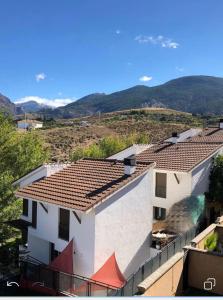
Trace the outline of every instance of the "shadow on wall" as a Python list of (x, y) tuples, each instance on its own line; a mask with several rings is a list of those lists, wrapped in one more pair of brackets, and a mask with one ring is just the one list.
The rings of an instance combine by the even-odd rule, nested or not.
[[(126, 279), (127, 279), (134, 273), (136, 273), (139, 268), (144, 262), (150, 258), (150, 244), (152, 240), (152, 233), (150, 232), (141, 246), (135, 254), (131, 260), (123, 273)], [(140, 260), (141, 264), (139, 266), (139, 262)], [(145, 253), (145, 249), (149, 249), (146, 251)]]
[(204, 215), (205, 203), (205, 197), (204, 195), (200, 195), (198, 196), (191, 196), (184, 199), (179, 202), (175, 203), (170, 209), (169, 213), (166, 219), (167, 228), (166, 229), (171, 232), (180, 233), (181, 233), (185, 232), (189, 230), (197, 224), (201, 223)]

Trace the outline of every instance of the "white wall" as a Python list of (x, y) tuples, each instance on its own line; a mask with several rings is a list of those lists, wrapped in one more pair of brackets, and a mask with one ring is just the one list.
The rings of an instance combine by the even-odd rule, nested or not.
[(209, 185), (209, 178), (210, 172), (213, 162), (213, 158), (211, 158), (204, 162), (195, 169), (192, 172), (192, 194), (196, 196), (197, 195), (203, 194), (203, 193), (208, 191)]
[[(74, 237), (74, 248), (75, 252), (74, 257), (74, 273), (88, 277), (93, 274), (94, 268), (93, 262), (94, 260), (94, 213), (84, 214), (77, 212), (81, 219), (81, 224), (79, 224), (72, 211), (70, 211), (70, 240)], [(63, 240), (58, 237), (59, 211), (59, 206), (43, 203), (48, 210), (47, 214), (38, 202), (37, 207), (37, 229), (29, 227), (28, 232), (28, 237), (32, 236), (51, 242), (55, 244), (55, 249), (61, 252), (67, 246), (68, 242)], [(40, 260), (40, 258), (42, 259), (43, 254), (41, 249), (41, 244), (36, 243), (36, 249), (33, 253), (29, 254)], [(47, 260), (49, 254), (48, 251), (45, 254), (46, 258), (44, 259)], [(31, 238), (31, 243), (33, 240)], [(37, 254), (40, 253), (40, 256)]]
[(37, 129), (39, 128), (42, 128), (43, 127), (43, 123), (37, 123), (32, 126)]
[[(184, 141), (188, 138), (195, 136), (196, 136), (203, 131), (202, 130), (201, 128), (192, 128), (190, 129), (189, 129), (183, 132), (178, 134), (178, 138), (177, 141), (180, 142)], [(168, 142), (172, 142), (172, 137), (169, 138), (164, 141)]]
[[(156, 169), (154, 169), (154, 174), (153, 195), (153, 206), (161, 207), (167, 209), (167, 214), (172, 205), (187, 197), (191, 194), (191, 174), (189, 173), (184, 173), (173, 172)], [(155, 180), (156, 174), (155, 176), (156, 171), (158, 173), (166, 173), (167, 175), (167, 183), (166, 198), (162, 198), (158, 197), (155, 196)], [(174, 173), (175, 173), (177, 177), (179, 180), (179, 185), (174, 175)]]
[(57, 163), (53, 164), (44, 164), (38, 168), (32, 171), (31, 172), (15, 182), (14, 185), (18, 184), (20, 188), (21, 188), (28, 185), (37, 180), (38, 180), (43, 177), (47, 177), (61, 170), (67, 166), (69, 165), (67, 164), (62, 164)]
[(46, 264), (50, 263), (49, 262), (50, 256), (50, 245), (48, 241), (44, 240), (30, 234), (28, 236), (28, 249), (29, 253), (28, 254), (33, 257)]
[(121, 270), (124, 274), (126, 278), (137, 270), (137, 269), (145, 260), (149, 258), (150, 250), (152, 223), (152, 191), (150, 188), (153, 174), (151, 169), (147, 174), (137, 179), (102, 204), (96, 208), (95, 235), (95, 273), (115, 251), (118, 264)]
[(136, 155), (153, 146), (152, 144), (135, 144), (109, 157), (109, 159), (113, 159), (122, 160), (127, 157), (134, 154)]

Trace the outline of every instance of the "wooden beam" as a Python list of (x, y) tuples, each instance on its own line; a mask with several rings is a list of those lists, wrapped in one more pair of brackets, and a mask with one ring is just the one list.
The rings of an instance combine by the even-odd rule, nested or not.
[(174, 174), (175, 178), (178, 184), (180, 184), (179, 178), (177, 176), (175, 172)]
[(80, 218), (74, 210), (73, 213), (79, 223), (80, 225), (81, 223), (81, 219)]
[(45, 205), (40, 202), (40, 204), (46, 213), (48, 213), (48, 211), (46, 207), (44, 206)]

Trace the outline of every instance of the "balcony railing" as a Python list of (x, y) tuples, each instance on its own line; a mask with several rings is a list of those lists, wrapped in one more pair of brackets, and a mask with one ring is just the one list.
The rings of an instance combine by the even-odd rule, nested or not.
[(50, 269), (47, 265), (41, 264), (33, 260), (29, 257), (20, 261), (21, 271), (23, 278), (31, 283), (35, 286), (35, 283), (41, 283), (42, 286), (47, 289), (48, 293), (53, 292), (52, 294), (64, 295), (77, 296), (114, 296), (117, 292), (117, 288), (113, 286), (107, 285), (97, 281), (81, 276), (74, 274), (70, 274)]

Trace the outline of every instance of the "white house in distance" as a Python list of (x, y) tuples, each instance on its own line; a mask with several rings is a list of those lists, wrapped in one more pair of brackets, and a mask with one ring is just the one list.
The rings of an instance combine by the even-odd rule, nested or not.
[(19, 129), (23, 129), (27, 130), (32, 129), (38, 129), (43, 127), (43, 123), (39, 121), (35, 120), (21, 120), (17, 122), (17, 128)]
[(223, 153), (223, 120), (220, 120), (219, 127), (202, 129), (191, 129), (179, 134), (173, 133), (172, 137), (158, 144), (144, 146), (135, 145), (124, 150), (110, 157), (114, 159), (122, 159), (128, 155), (137, 154), (137, 161), (153, 161), (157, 164), (154, 170), (154, 182), (152, 187), (153, 199), (153, 215), (154, 221), (159, 220), (164, 220), (170, 209), (173, 205), (190, 196), (197, 196), (202, 194), (208, 190), (210, 172), (214, 157)]
[(150, 257), (151, 234), (152, 228), (152, 189), (154, 163), (144, 162), (136, 162), (133, 156), (122, 161), (103, 159), (83, 159), (69, 165), (46, 165), (38, 168), (17, 181), (16, 184), (20, 186), (15, 196), (23, 198), (23, 211), (22, 220), (28, 222), (28, 247), (29, 255), (44, 263), (48, 264), (65, 249), (69, 242), (73, 239), (74, 248), (73, 261), (73, 273), (90, 278), (97, 272), (114, 253), (120, 270), (126, 279), (136, 271), (141, 264)]

